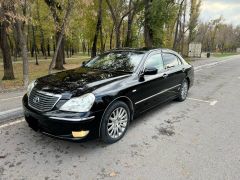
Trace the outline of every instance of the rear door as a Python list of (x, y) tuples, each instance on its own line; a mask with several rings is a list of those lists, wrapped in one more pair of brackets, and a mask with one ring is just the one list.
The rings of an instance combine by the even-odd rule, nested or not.
[(163, 57), (164, 67), (166, 71), (166, 75), (167, 85), (168, 95), (172, 97), (178, 95), (180, 87), (186, 75), (185, 74), (184, 64), (183, 63), (177, 55), (170, 53), (163, 53), (162, 55)]

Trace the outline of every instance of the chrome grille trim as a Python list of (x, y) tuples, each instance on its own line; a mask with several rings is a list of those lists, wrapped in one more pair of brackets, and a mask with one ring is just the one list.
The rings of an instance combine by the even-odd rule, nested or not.
[[(52, 110), (54, 107), (58, 102), (60, 100), (62, 96), (57, 94), (48, 93), (46, 92), (40, 91), (33, 89), (30, 94), (28, 98), (28, 105), (32, 108), (38, 111), (42, 112), (46, 112)], [(33, 100), (35, 97), (39, 97), (40, 101), (38, 103), (34, 103)]]

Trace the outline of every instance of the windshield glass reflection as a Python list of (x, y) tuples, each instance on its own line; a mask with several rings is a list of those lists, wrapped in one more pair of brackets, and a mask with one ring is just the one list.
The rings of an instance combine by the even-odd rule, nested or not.
[(113, 52), (111, 53), (107, 53), (99, 56), (95, 58), (86, 64), (85, 67), (103, 70), (116, 71), (133, 72), (135, 71), (144, 55), (144, 53), (138, 52)]

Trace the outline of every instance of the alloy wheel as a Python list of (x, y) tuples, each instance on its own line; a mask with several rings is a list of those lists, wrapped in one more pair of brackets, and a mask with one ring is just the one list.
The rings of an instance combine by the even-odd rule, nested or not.
[(107, 125), (107, 129), (108, 133), (111, 138), (116, 139), (120, 137), (125, 131), (127, 126), (128, 120), (128, 114), (126, 109), (122, 107), (118, 107), (113, 111), (109, 117)]

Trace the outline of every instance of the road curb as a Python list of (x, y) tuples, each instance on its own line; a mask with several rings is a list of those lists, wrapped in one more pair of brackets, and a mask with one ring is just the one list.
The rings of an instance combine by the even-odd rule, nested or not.
[(2, 89), (0, 86), (0, 94), (6, 93), (10, 93), (17, 92), (15, 93), (19, 92), (22, 92), (28, 90), (26, 88), (22, 87), (7, 89)]
[(0, 123), (2, 123), (12, 120), (23, 117), (23, 110), (22, 108), (19, 108), (15, 109), (6, 111), (0, 112)]

